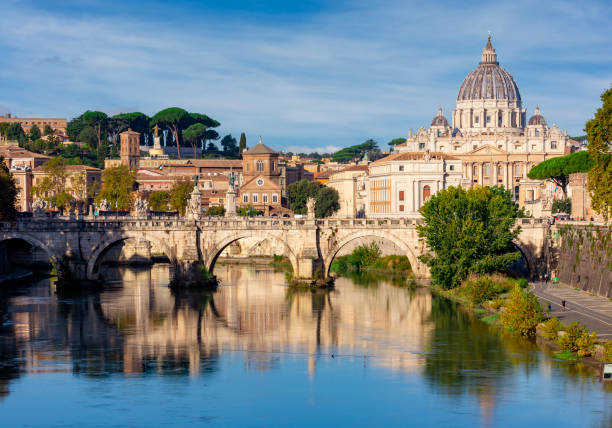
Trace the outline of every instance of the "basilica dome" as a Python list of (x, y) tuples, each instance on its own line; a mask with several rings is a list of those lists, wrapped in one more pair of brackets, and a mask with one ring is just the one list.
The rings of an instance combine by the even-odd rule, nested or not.
[(521, 102), (519, 89), (513, 77), (503, 68), (499, 66), (495, 50), (492, 46), (490, 35), (487, 44), (482, 53), (482, 59), (479, 65), (471, 72), (465, 78), (459, 90), (457, 101), (484, 100), (504, 100)]
[(536, 107), (534, 115), (529, 119), (528, 125), (541, 125), (546, 127), (547, 123), (545, 119), (541, 114), (539, 108), (540, 107)]
[(437, 114), (433, 119), (430, 126), (434, 126), (449, 127), (449, 123), (447, 119), (444, 116), (440, 107)]

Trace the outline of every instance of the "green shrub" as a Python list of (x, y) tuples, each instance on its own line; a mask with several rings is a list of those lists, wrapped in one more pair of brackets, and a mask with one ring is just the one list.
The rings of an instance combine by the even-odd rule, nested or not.
[(457, 293), (466, 297), (473, 303), (478, 304), (495, 298), (511, 289), (516, 282), (513, 280), (500, 275), (486, 275), (482, 276), (476, 275), (471, 275), (457, 288)]
[(542, 330), (543, 335), (545, 339), (553, 341), (558, 341), (558, 333), (561, 329), (561, 324), (557, 317), (553, 317), (545, 322)]
[(576, 341), (576, 345), (578, 349), (577, 352), (578, 356), (582, 357), (591, 355), (594, 346), (597, 340), (597, 336), (595, 332), (592, 332), (590, 335), (587, 333), (582, 334)]
[(505, 301), (505, 299), (501, 297), (500, 297), (493, 299), (490, 305), (492, 309), (497, 310), (498, 310), (504, 305)]
[(564, 327), (564, 334), (560, 336), (558, 342), (561, 349), (567, 351), (576, 352), (579, 350), (578, 341), (583, 335), (588, 335), (588, 331), (585, 326), (581, 325), (578, 321), (573, 321), (569, 326)]
[(612, 362), (612, 342), (608, 342), (603, 345), (604, 347), (604, 355), (603, 355), (605, 363), (606, 362)]
[(225, 214), (225, 207), (221, 206), (212, 206), (207, 209), (206, 214), (208, 216), (224, 216)]
[(542, 321), (542, 311), (536, 296), (532, 292), (527, 289), (523, 289), (517, 284), (512, 290), (504, 312), (500, 315), (500, 320), (505, 327), (515, 332), (524, 336), (531, 336), (535, 334), (536, 327)]
[(402, 255), (389, 255), (378, 258), (372, 265), (372, 269), (381, 270), (395, 272), (410, 273), (412, 272), (411, 265), (409, 260), (406, 256)]

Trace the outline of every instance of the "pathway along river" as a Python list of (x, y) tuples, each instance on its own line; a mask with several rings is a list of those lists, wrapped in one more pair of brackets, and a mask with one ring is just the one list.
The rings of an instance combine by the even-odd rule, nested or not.
[(318, 425), (491, 426), (612, 427), (612, 385), (600, 383), (594, 371), (582, 365), (556, 361), (532, 343), (500, 333), (445, 299), (433, 297), (427, 289), (410, 290), (381, 281), (365, 287), (342, 277), (331, 292), (292, 292), (284, 285), (284, 276), (269, 269), (219, 264), (215, 271), (223, 283), (215, 293), (193, 291), (176, 294), (167, 288), (168, 266), (158, 265), (145, 269), (113, 268), (116, 281), (99, 292), (84, 292), (78, 296), (57, 296), (49, 279), (15, 289), (2, 296), (2, 309), (9, 318), (0, 329), (0, 425), (5, 426), (143, 426), (212, 424), (225, 426)]

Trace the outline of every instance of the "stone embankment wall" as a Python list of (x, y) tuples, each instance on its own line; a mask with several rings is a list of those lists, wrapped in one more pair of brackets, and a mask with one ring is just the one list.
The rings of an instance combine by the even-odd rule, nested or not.
[(558, 224), (553, 236), (558, 257), (557, 261), (558, 277), (561, 282), (601, 296), (612, 298), (612, 227), (597, 225)]

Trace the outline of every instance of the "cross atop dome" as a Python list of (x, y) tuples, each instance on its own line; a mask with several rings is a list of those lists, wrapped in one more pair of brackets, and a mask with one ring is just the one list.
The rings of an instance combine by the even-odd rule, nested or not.
[(497, 57), (496, 52), (492, 45), (491, 40), (491, 34), (488, 35), (488, 40), (486, 45), (482, 52), (481, 63), (482, 64), (494, 64), (498, 65)]

